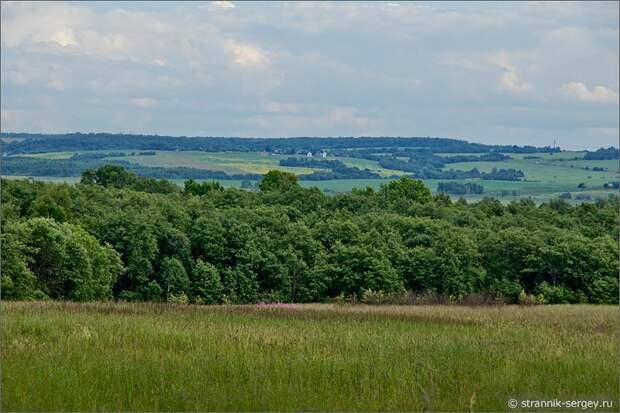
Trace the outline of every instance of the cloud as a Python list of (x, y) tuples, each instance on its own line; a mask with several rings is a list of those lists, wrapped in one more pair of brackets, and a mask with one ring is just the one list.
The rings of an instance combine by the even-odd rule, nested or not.
[(133, 106), (139, 108), (144, 108), (142, 109), (155, 107), (157, 105), (157, 101), (151, 98), (145, 97), (139, 97), (141, 98), (136, 98), (130, 99), (129, 103)]
[(268, 63), (268, 58), (261, 50), (248, 44), (244, 44), (234, 40), (229, 40), (224, 43), (224, 48), (232, 55), (234, 63), (242, 67), (261, 67)]
[(510, 92), (518, 94), (526, 92), (531, 89), (531, 85), (524, 81), (521, 76), (517, 67), (510, 61), (514, 60), (509, 53), (501, 52), (490, 57), (491, 62), (501, 69), (502, 73), (499, 78), (499, 84), (501, 88)]
[[(581, 141), (615, 143), (612, 134), (601, 132), (618, 129), (618, 100), (618, 14), (617, 3), (534, 3), (404, 2), (395, 4), (372, 2), (201, 2), (122, 3), (60, 2), (1, 2), (1, 111), (16, 114), (2, 124), (2, 128), (67, 131), (128, 131), (167, 134), (238, 136), (272, 135), (338, 135), (357, 134), (450, 136), (489, 142), (536, 144), (550, 136)], [(155, 116), (153, 109), (166, 105), (166, 116)], [(608, 102), (584, 106), (583, 102)]]
[(0, 119), (2, 123), (15, 124), (18, 120), (19, 122), (20, 114), (18, 111), (13, 110), (0, 110)]
[(500, 85), (505, 89), (515, 93), (522, 93), (527, 91), (531, 88), (529, 84), (522, 80), (514, 67), (503, 67), (504, 72), (500, 78)]
[(224, 9), (231, 9), (236, 7), (235, 4), (231, 1), (212, 1), (211, 3), (214, 7)]
[(70, 83), (69, 74), (65, 71), (61, 65), (51, 62), (45, 62), (34, 65), (25, 60), (14, 60), (2, 64), (2, 80), (3, 86), (12, 87), (10, 86), (24, 87), (41, 90), (63, 91), (68, 88)]
[(94, 17), (90, 9), (71, 4), (51, 2), (2, 2), (2, 12), (0, 29), (3, 47), (14, 48), (23, 47), (31, 48), (36, 45), (41, 49), (57, 47), (71, 49), (79, 45), (78, 33), (88, 28)]
[(66, 84), (64, 80), (62, 78), (55, 75), (52, 75), (50, 81), (47, 85), (52, 89), (58, 91), (64, 91), (66, 88)]
[(613, 103), (617, 105), (619, 104), (619, 93), (602, 86), (596, 86), (590, 89), (582, 82), (571, 82), (561, 86), (559, 90), (565, 94), (573, 97), (581, 101), (587, 102), (608, 103)]
[(375, 123), (374, 120), (369, 117), (363, 116), (358, 115), (359, 109), (351, 107), (338, 107), (329, 111), (327, 115), (324, 120), (330, 124), (343, 122), (351, 124), (357, 127), (367, 127), (372, 125)]
[(231, 1), (210, 1), (205, 4), (200, 4), (202, 5), (197, 6), (198, 9), (208, 11), (216, 11), (220, 10), (222, 11), (234, 9), (237, 6)]
[(50, 38), (51, 41), (55, 42), (64, 47), (69, 46), (76, 45), (77, 43), (73, 34), (73, 30), (69, 27), (65, 27), (54, 33), (52, 35)]
[(306, 131), (310, 130), (319, 135), (329, 135), (331, 130), (337, 128), (339, 132), (338, 136), (344, 136), (367, 135), (373, 132), (377, 122), (374, 118), (360, 113), (360, 108), (342, 106), (320, 107), (310, 105), (303, 108), (303, 112), (289, 112), (285, 111), (274, 113), (269, 116), (256, 116), (249, 119), (252, 124), (257, 124), (272, 136), (280, 136), (293, 135), (284, 131), (293, 129), (298, 131), (294, 136), (307, 136)]
[(262, 108), (266, 111), (272, 113), (294, 113), (298, 111), (298, 107), (295, 103), (285, 102), (270, 101), (262, 105)]

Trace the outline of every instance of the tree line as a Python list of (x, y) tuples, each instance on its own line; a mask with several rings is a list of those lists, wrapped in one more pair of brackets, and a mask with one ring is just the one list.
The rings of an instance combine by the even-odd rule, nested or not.
[(547, 303), (618, 303), (618, 196), (574, 207), (559, 198), (538, 206), (526, 198), (504, 205), (491, 197), (471, 205), (462, 199), (454, 203), (446, 194), (433, 195), (421, 181), (405, 177), (382, 186), (378, 192), (368, 188), (328, 197), (316, 188), (300, 188), (295, 175), (272, 170), (261, 179), (258, 192), (222, 188), (219, 184), (188, 182), (184, 191), (166, 181), (142, 178), (115, 165), (87, 172), (76, 185), (2, 180), (2, 297), (6, 299), (121, 300), (174, 301), (200, 303), (251, 303), (261, 301), (314, 302), (343, 297), (358, 297), (370, 291), (396, 295), (408, 291), (458, 298), (477, 293), (516, 302), (525, 295)]
[(601, 148), (593, 152), (588, 151), (583, 158), (585, 160), (618, 160), (620, 156), (620, 152), (618, 148), (611, 147), (607, 148)]
[(437, 187), (437, 191), (441, 193), (446, 193), (459, 195), (474, 194), (482, 194), (484, 191), (484, 187), (477, 183), (469, 183), (445, 182), (439, 182)]
[(296, 154), (326, 150), (337, 151), (352, 148), (413, 148), (439, 153), (467, 153), (504, 152), (518, 153), (553, 152), (560, 151), (557, 148), (509, 145), (488, 145), (468, 142), (463, 140), (432, 137), (337, 137), (319, 138), (315, 137), (271, 138), (207, 137), (198, 137), (96, 133), (86, 133), (42, 134), (1, 132), (0, 138), (18, 139), (7, 143), (0, 140), (0, 148), (3, 153), (14, 154), (71, 151), (108, 150), (122, 150), (203, 151), (212, 152), (231, 151), (254, 152), (268, 152), (288, 154)]

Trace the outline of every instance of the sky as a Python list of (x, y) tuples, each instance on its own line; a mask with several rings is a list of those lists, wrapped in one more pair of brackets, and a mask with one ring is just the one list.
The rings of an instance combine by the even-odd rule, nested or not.
[(286, 136), (431, 136), (457, 138), (489, 144), (552, 145), (554, 141), (565, 150), (619, 145), (619, 4), (615, 2), (540, 2), (494, 3), (422, 2), (262, 3), (240, 2), (1, 2), (1, 130), (15, 132), (115, 132), (187, 136), (281, 137)]

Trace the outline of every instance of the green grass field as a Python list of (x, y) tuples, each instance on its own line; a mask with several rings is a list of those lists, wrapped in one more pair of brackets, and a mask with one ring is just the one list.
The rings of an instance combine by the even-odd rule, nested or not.
[(20, 142), (24, 140), (25, 139), (19, 138), (13, 138), (8, 137), (4, 138), (0, 138), (0, 141), (7, 143), (14, 142)]
[[(474, 168), (487, 172), (494, 168), (513, 168), (522, 170), (525, 175), (525, 181), (516, 182), (502, 181), (454, 180), (461, 183), (474, 182), (482, 184), (486, 190), (482, 196), (468, 195), (466, 199), (474, 201), (487, 196), (499, 197), (505, 202), (523, 197), (529, 197), (538, 202), (544, 202), (565, 192), (588, 195), (593, 198), (604, 197), (618, 191), (603, 189), (605, 183), (618, 180), (618, 162), (613, 160), (593, 161), (586, 161), (574, 158), (582, 158), (586, 152), (565, 151), (560, 153), (509, 154), (513, 159), (507, 161), (489, 162), (471, 162), (447, 164), (445, 169), (454, 169), (467, 170)], [(290, 155), (270, 155), (266, 153), (230, 152), (207, 152), (189, 151), (185, 152), (157, 151), (154, 156), (136, 155), (110, 159), (120, 159), (148, 166), (173, 167), (186, 167), (221, 171), (231, 174), (253, 173), (262, 174), (275, 169), (301, 174), (307, 174), (320, 169), (308, 168), (281, 167), (278, 162)], [(390, 181), (383, 179), (344, 179), (346, 180), (302, 181), (301, 186), (315, 186), (321, 189), (336, 192), (347, 192), (354, 188), (364, 188), (368, 186), (376, 190), (380, 185)], [(381, 168), (376, 161), (347, 157), (331, 158), (327, 159), (337, 159), (352, 167), (366, 168), (385, 177), (405, 172)], [(74, 152), (51, 152), (28, 155), (32, 156), (53, 159), (68, 159)], [(221, 184), (226, 187), (240, 187), (242, 181), (222, 180)], [(426, 184), (435, 192), (438, 180), (425, 180)], [(55, 178), (48, 180), (75, 182), (74, 178)], [(606, 171), (592, 171), (592, 167), (603, 167)], [(516, 196), (508, 195), (502, 191), (516, 191)], [(583, 182), (587, 187), (583, 190), (576, 187)], [(538, 159), (524, 159), (525, 156), (536, 156)], [(128, 153), (137, 152), (133, 150), (123, 150)], [(184, 180), (174, 180), (181, 185)], [(455, 154), (448, 153), (441, 156), (450, 156)]]
[(151, 166), (174, 167), (183, 166), (201, 169), (218, 170), (231, 174), (252, 173), (264, 174), (271, 170), (276, 169), (299, 174), (309, 173), (321, 169), (307, 168), (279, 167), (279, 161), (288, 156), (274, 155), (269, 155), (268, 153), (254, 152), (199, 152), (195, 151), (181, 152), (175, 152), (157, 151), (155, 156), (129, 156), (115, 159), (121, 159), (147, 166)]
[(2, 411), (496, 411), (508, 411), (508, 399), (610, 400), (614, 407), (597, 411), (618, 411), (618, 306), (577, 305), (522, 307), (398, 306), (302, 305), (291, 308), (262, 308), (258, 306), (194, 306), (151, 304), (28, 302), (3, 302), (2, 308)]
[[(618, 165), (617, 161), (585, 161), (581, 160), (573, 161), (545, 160), (515, 160), (492, 162), (476, 162), (456, 163), (447, 165), (445, 169), (468, 170), (473, 168), (477, 168), (482, 172), (489, 172), (492, 168), (505, 169), (511, 168), (523, 170), (526, 181), (548, 184), (564, 185), (568, 188), (575, 189), (577, 184), (582, 182), (589, 186), (600, 186), (607, 182), (617, 180), (618, 172)], [(596, 167), (608, 168), (604, 171), (596, 171), (583, 169), (587, 166), (591, 168)]]
[[(79, 152), (47, 152), (43, 153), (33, 153), (21, 154), (17, 156), (23, 156), (35, 158), (52, 159), (69, 159), (73, 155)], [(78, 153), (95, 153), (104, 152), (106, 151), (82, 151)]]
[[(146, 166), (167, 167), (185, 167), (221, 171), (231, 174), (252, 173), (263, 174), (274, 169), (301, 174), (306, 174), (323, 169), (317, 168), (287, 167), (279, 166), (279, 161), (290, 157), (293, 155), (272, 155), (261, 152), (210, 152), (188, 151), (177, 152), (173, 151), (155, 151), (156, 155), (139, 155), (108, 158), (124, 160)], [(327, 157), (328, 160), (340, 160), (348, 166), (371, 170), (384, 176), (388, 176), (399, 172), (378, 167), (378, 162), (362, 159), (346, 157)], [(47, 152), (49, 153), (28, 154), (23, 156), (51, 159), (69, 159), (75, 152)], [(97, 153), (110, 151), (80, 151), (76, 153)], [(126, 153), (137, 152), (134, 150), (119, 150)]]

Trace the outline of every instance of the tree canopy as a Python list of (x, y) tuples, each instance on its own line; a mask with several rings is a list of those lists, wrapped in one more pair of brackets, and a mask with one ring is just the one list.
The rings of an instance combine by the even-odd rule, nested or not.
[(489, 197), (478, 203), (452, 202), (442, 193), (433, 197), (422, 182), (408, 177), (393, 181), (376, 192), (368, 188), (328, 197), (316, 188), (300, 188), (294, 175), (273, 171), (264, 176), (257, 192), (224, 188), (212, 183), (189, 185), (183, 192), (165, 180), (144, 180), (115, 166), (85, 175), (82, 183), (73, 185), (2, 179), (2, 298), (13, 299), (101, 300), (106, 299), (172, 301), (182, 298), (195, 303), (248, 303), (262, 301), (309, 302), (328, 300), (340, 296), (359, 297), (369, 290), (396, 295), (408, 290), (460, 298), (469, 294), (483, 294), (517, 303), (521, 294), (534, 295), (549, 303), (618, 303), (618, 196), (574, 206), (560, 199), (538, 205), (526, 199), (505, 204)]

